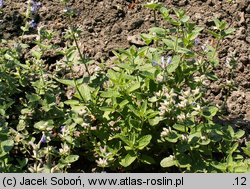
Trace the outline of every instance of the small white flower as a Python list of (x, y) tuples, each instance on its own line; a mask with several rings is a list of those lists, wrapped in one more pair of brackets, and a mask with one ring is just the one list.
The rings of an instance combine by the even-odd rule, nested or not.
[(102, 149), (101, 145), (99, 148), (101, 153), (106, 153), (106, 147), (105, 145)]
[(204, 52), (207, 52), (208, 50), (206, 43), (205, 45), (204, 43), (201, 47)]
[(98, 159), (100, 160), (96, 160), (96, 162), (98, 165), (98, 166), (102, 167), (106, 167), (108, 164), (107, 159), (103, 158), (104, 159), (100, 158)]
[(182, 122), (186, 119), (186, 117), (184, 113), (181, 113), (181, 114), (177, 116), (177, 119)]
[(161, 82), (163, 81), (164, 77), (160, 74), (158, 74), (156, 78), (156, 81)]
[(182, 140), (184, 141), (188, 141), (188, 139), (187, 135), (182, 134), (181, 137)]
[(200, 89), (198, 88), (194, 89), (196, 90), (192, 90), (192, 92), (194, 95), (195, 96), (199, 94), (200, 93)]
[(100, 67), (98, 66), (96, 66), (94, 70), (96, 72), (100, 70)]
[(156, 97), (160, 97), (162, 93), (162, 91), (157, 91), (159, 92), (155, 92)]
[(188, 101), (189, 100), (185, 99), (176, 105), (180, 108), (185, 108), (187, 106), (188, 102)]
[(174, 91), (174, 89), (172, 88), (169, 93), (171, 97), (176, 97), (177, 95)]
[(193, 108), (195, 111), (200, 112), (201, 110), (201, 108), (199, 104), (197, 104), (197, 106)]
[(226, 80), (226, 85), (228, 86), (232, 86), (233, 85), (233, 81), (231, 80)]
[(210, 81), (208, 80), (203, 80), (202, 83), (204, 86), (209, 86), (210, 85)]
[(162, 116), (167, 112), (167, 107), (165, 103), (164, 102), (159, 104), (162, 105), (158, 108), (160, 111), (159, 115)]
[(170, 126), (169, 129), (165, 128), (163, 128), (163, 130), (160, 135), (161, 137), (162, 138), (168, 136), (171, 131), (171, 130)]
[(190, 97), (190, 88), (187, 89), (187, 90), (183, 92), (184, 96), (188, 97), (189, 95)]

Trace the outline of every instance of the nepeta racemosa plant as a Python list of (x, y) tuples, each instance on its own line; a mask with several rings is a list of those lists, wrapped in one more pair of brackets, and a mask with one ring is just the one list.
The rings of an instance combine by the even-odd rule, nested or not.
[[(200, 33), (207, 31), (192, 23), (184, 11), (167, 9), (158, 3), (148, 8), (154, 8), (155, 16), (158, 10), (168, 24), (168, 28), (160, 27), (158, 23), (146, 33), (141, 35), (146, 45), (140, 48), (131, 45), (130, 49), (113, 51), (116, 57), (112, 62), (112, 66), (107, 68), (106, 64), (97, 65), (106, 68), (91, 75), (86, 68), (86, 74), (80, 75), (73, 74), (75, 65), (90, 63), (81, 50), (78, 41), (80, 30), (73, 25), (75, 11), (69, 5), (69, 0), (64, 0), (65, 8), (63, 12), (67, 16), (70, 28), (64, 32), (65, 45), (61, 48), (53, 44), (55, 33), (42, 27), (37, 28), (38, 36), (31, 44), (37, 45), (29, 51), (29, 46), (25, 44), (16, 44), (11, 48), (0, 48), (0, 147), (0, 172), (32, 172), (37, 173), (44, 172), (48, 173), (73, 171), (77, 172), (88, 171), (133, 172), (141, 171), (160, 172), (249, 172), (250, 166), (246, 156), (250, 154), (250, 143), (246, 144), (241, 151), (240, 147), (244, 131), (234, 129), (230, 126), (221, 126), (213, 120), (220, 109), (205, 98), (209, 83), (217, 79), (212, 69), (221, 62), (217, 55), (220, 48), (220, 42), (233, 31), (222, 21), (215, 19), (215, 26), (210, 32), (216, 42), (212, 44), (200, 37)], [(29, 11), (27, 15), (27, 24), (31, 21), (38, 12), (39, 4), (29, 1)], [(230, 56), (226, 65), (228, 70), (233, 70), (236, 62)], [(54, 57), (57, 62), (51, 62), (47, 56), (48, 52), (53, 54), (54, 50), (60, 55)], [(9, 41), (1, 39), (1, 45), (6, 46)], [(28, 53), (28, 57), (22, 55), (23, 50)]]
[[(221, 129), (226, 137), (228, 128), (232, 134), (232, 139), (225, 143), (232, 148), (231, 154), (225, 151), (221, 152), (216, 144), (219, 142), (224, 143), (225, 141), (218, 138), (220, 135), (216, 134), (220, 129), (220, 126), (213, 122), (213, 118), (218, 111), (217, 107), (210, 104), (204, 99), (210, 80), (216, 80), (216, 76), (213, 72), (214, 67), (219, 64), (218, 53), (221, 40), (233, 33), (234, 29), (229, 28), (226, 22), (214, 19), (215, 26), (213, 30), (207, 30), (217, 41), (214, 46), (208, 43), (202, 44), (199, 35), (203, 28), (197, 26), (189, 21), (189, 16), (187, 16), (183, 10), (173, 10), (174, 14), (168, 9), (160, 5), (152, 7), (147, 5), (148, 8), (157, 9), (163, 15), (161, 16), (173, 26), (167, 29), (158, 27), (151, 28), (149, 34), (142, 34), (142, 37), (147, 44), (155, 43), (157, 48), (154, 50), (154, 54), (148, 57), (153, 60), (153, 65), (159, 70), (157, 76), (158, 85), (161, 85), (160, 90), (155, 93), (154, 101), (159, 103), (159, 111), (158, 123), (165, 125), (161, 133), (159, 143), (167, 143), (166, 150), (170, 147), (168, 156), (161, 161), (161, 167), (170, 167), (174, 166), (187, 171), (197, 171), (218, 169), (217, 165), (227, 160), (223, 159), (219, 162), (211, 161), (209, 157), (206, 161), (203, 156), (211, 155), (211, 160), (214, 153), (222, 153), (229, 158), (233, 158), (236, 151), (237, 139), (245, 134), (242, 130), (237, 133), (232, 132), (230, 125), (227, 129)], [(169, 58), (169, 65), (156, 67), (157, 63), (162, 64), (166, 54)], [(204, 146), (210, 146), (213, 150), (204, 152)], [(234, 169), (238, 169), (239, 164), (235, 165)], [(223, 171), (228, 169), (230, 167), (223, 167)], [(194, 162), (191, 157), (196, 157)]]
[[(227, 136), (227, 129), (222, 129), (223, 133), (217, 134), (222, 128), (212, 121), (218, 111), (217, 107), (210, 104), (204, 99), (209, 81), (216, 79), (213, 69), (220, 62), (217, 56), (218, 42), (215, 47), (209, 44), (202, 45), (199, 35), (203, 29), (190, 22), (188, 17), (183, 10), (169, 10), (157, 3), (145, 5), (160, 12), (165, 20), (169, 22), (172, 26), (168, 28), (153, 27), (148, 34), (142, 34), (142, 38), (148, 46), (138, 49), (133, 46), (127, 50), (122, 50), (114, 53), (117, 58), (112, 69), (108, 70), (107, 74), (108, 80), (103, 83), (98, 100), (95, 104), (101, 111), (95, 111), (95, 117), (99, 119), (101, 124), (97, 126), (96, 132), (102, 146), (106, 146), (110, 153), (108, 157), (112, 159), (112, 164), (118, 163), (124, 167), (137, 166), (141, 163), (152, 164), (156, 162), (152, 154), (156, 153), (160, 156), (168, 156), (161, 161), (161, 167), (176, 167), (181, 171), (193, 171), (216, 170), (219, 164), (226, 161), (220, 158), (219, 163), (212, 158), (214, 153), (220, 153), (219, 145), (225, 143), (232, 148), (231, 154), (223, 151), (227, 157), (232, 157), (238, 137), (242, 136), (245, 132), (232, 133), (232, 138), (226, 142), (220, 136)], [(220, 40), (232, 33), (231, 29), (224, 28), (215, 20), (218, 30), (210, 31)], [(101, 168), (111, 166), (107, 158), (99, 155), (96, 161)]]

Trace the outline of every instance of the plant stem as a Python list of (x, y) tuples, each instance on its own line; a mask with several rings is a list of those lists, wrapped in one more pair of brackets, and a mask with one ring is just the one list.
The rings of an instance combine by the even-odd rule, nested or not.
[(152, 11), (154, 12), (154, 24), (156, 28), (158, 24), (157, 23), (156, 14), (156, 10)]
[[(71, 31), (73, 35), (73, 38), (77, 48), (81, 61), (85, 60), (85, 56), (84, 58), (80, 49), (79, 45), (74, 32), (73, 32), (71, 27)], [(84, 63), (85, 68), (89, 76), (91, 75), (86, 64)]]

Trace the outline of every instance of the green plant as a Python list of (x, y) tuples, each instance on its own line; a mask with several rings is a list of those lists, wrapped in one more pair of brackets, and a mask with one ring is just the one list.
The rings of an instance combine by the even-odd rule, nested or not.
[[(117, 58), (112, 62), (111, 68), (107, 67), (105, 62), (99, 64), (98, 71), (91, 73), (88, 69), (88, 64), (94, 63), (81, 52), (78, 42), (80, 30), (71, 24), (62, 37), (66, 41), (64, 47), (60, 48), (53, 43), (53, 38), (57, 34), (43, 27), (37, 27), (38, 38), (33, 42), (36, 46), (32, 51), (29, 45), (14, 41), (1, 40), (0, 63), (0, 172), (63, 172), (86, 171), (93, 168), (97, 171), (134, 172), (139, 170), (165, 172), (249, 172), (249, 142), (243, 147), (239, 142), (245, 134), (243, 130), (235, 130), (230, 126), (222, 126), (214, 121), (214, 117), (222, 111), (205, 98), (209, 83), (218, 79), (213, 70), (220, 62), (217, 54), (222, 40), (232, 34), (234, 30), (229, 28), (226, 22), (214, 19), (215, 26), (214, 30), (207, 30), (215, 40), (215, 44), (204, 43), (205, 39), (200, 38), (200, 33), (206, 31), (202, 28), (189, 21), (189, 16), (182, 10), (170, 10), (155, 2), (145, 5), (154, 10), (155, 24), (148, 32), (140, 35), (147, 45), (140, 48), (133, 46), (125, 50), (121, 49), (113, 52)], [(65, 6), (65, 13), (70, 23), (72, 22), (75, 11), (67, 6), (70, 1), (62, 1)], [(158, 27), (156, 15), (157, 10), (169, 24), (169, 28)], [(53, 52), (61, 58), (51, 66), (46, 57), (47, 52)], [(84, 64), (86, 74), (78, 76), (74, 71), (74, 67)], [(236, 61), (232, 60), (228, 64), (229, 71), (233, 72)], [(229, 87), (228, 93), (235, 88)], [(28, 23), (31, 14), (27, 14)], [(32, 11), (30, 3), (28, 10)], [(229, 78), (234, 78), (232, 73)]]
[[(244, 135), (244, 131), (239, 131), (235, 134), (230, 126), (224, 128), (213, 121), (214, 116), (218, 113), (218, 108), (210, 104), (204, 98), (207, 88), (208, 81), (217, 79), (212, 69), (219, 64), (217, 53), (220, 41), (232, 33), (233, 29), (227, 29), (227, 23), (214, 19), (216, 27), (214, 31), (208, 31), (218, 40), (214, 48), (210, 43), (202, 45), (198, 40), (198, 36), (202, 29), (189, 21), (189, 17), (181, 10), (174, 10), (175, 17), (171, 17), (170, 10), (160, 6), (152, 8), (159, 10), (165, 20), (170, 22), (173, 27), (166, 29), (157, 27), (151, 28), (149, 34), (141, 34), (146, 44), (157, 43), (156, 48), (146, 46), (139, 49), (133, 46), (127, 50), (120, 50), (119, 53), (114, 52), (117, 58), (113, 68), (107, 71), (107, 78), (101, 87), (102, 90), (85, 87), (83, 91), (85, 104), (98, 121), (94, 132), (97, 139), (102, 146), (109, 146), (111, 150), (116, 143), (115, 154), (109, 154), (112, 160), (110, 165), (106, 159), (103, 167), (116, 166), (118, 162), (124, 167), (129, 167), (134, 163), (134, 168), (142, 163), (151, 164), (157, 162), (151, 154), (155, 154), (159, 157), (169, 155), (161, 161), (162, 167), (176, 167), (182, 172), (211, 172), (215, 171), (230, 172), (239, 171), (242, 164), (247, 165), (243, 157), (238, 155), (238, 140)], [(218, 167), (227, 164), (226, 168), (222, 169)], [(230, 161), (234, 162), (233, 166)], [(167, 55), (167, 63), (165, 60)], [(159, 132), (163, 128), (163, 132)]]

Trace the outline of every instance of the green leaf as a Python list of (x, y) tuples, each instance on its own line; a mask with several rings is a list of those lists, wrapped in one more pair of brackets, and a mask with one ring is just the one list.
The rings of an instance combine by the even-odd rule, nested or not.
[(180, 56), (179, 55), (175, 55), (172, 59), (172, 62), (168, 65), (167, 66), (167, 72), (170, 73), (174, 72), (178, 67), (180, 62)]
[(197, 27), (197, 26), (193, 29), (190, 40), (195, 40), (193, 39), (197, 38), (200, 33), (204, 28), (205, 27)]
[(125, 105), (126, 105), (130, 102), (127, 100), (123, 100), (119, 105), (120, 108), (123, 109)]
[(140, 112), (138, 110), (137, 111), (133, 105), (129, 104), (128, 107), (136, 116), (140, 118), (141, 116), (140, 117)]
[(133, 83), (131, 87), (128, 88), (126, 92), (129, 94), (130, 93), (140, 88), (140, 82), (136, 82), (134, 83)]
[(34, 128), (35, 128), (41, 131), (50, 130), (52, 130), (54, 126), (54, 124), (53, 120), (48, 120), (46, 121), (40, 121), (34, 124)]
[(250, 141), (249, 141), (246, 143), (246, 147), (242, 147), (243, 152), (247, 155), (248, 155), (250, 159)]
[(79, 156), (77, 155), (70, 155), (66, 157), (65, 160), (67, 163), (72, 163), (78, 160), (79, 158)]
[(112, 112), (116, 110), (112, 107), (100, 107), (99, 109), (102, 111), (107, 112)]
[(79, 156), (77, 155), (70, 155), (68, 156), (64, 159), (60, 159), (60, 163), (65, 164), (70, 164), (78, 160), (79, 158)]
[(169, 17), (169, 9), (165, 8), (166, 7), (161, 7), (160, 9), (160, 13), (161, 13), (164, 19), (168, 19)]
[(1, 144), (1, 148), (3, 152), (7, 153), (11, 151), (11, 150), (14, 146), (14, 141), (12, 140), (4, 140), (6, 141), (2, 141)]
[(218, 112), (218, 108), (215, 106), (211, 106), (209, 107), (204, 109), (203, 111), (203, 115), (206, 117), (210, 118), (214, 117), (217, 113)]
[(147, 155), (143, 154), (142, 155), (140, 158), (140, 159), (142, 162), (150, 165), (151, 164), (155, 164), (155, 160), (151, 157)]
[(186, 132), (186, 126), (184, 125), (179, 124), (175, 124), (174, 126), (173, 124), (173, 128), (177, 130), (177, 131)]
[(218, 80), (218, 78), (216, 74), (211, 72), (212, 73), (207, 73), (206, 75), (209, 80), (213, 80), (214, 81)]
[(131, 151), (122, 159), (121, 159), (120, 163), (123, 167), (127, 167), (133, 163), (136, 159), (137, 158), (135, 153)]
[(217, 169), (224, 173), (226, 172), (227, 168), (227, 167), (226, 163), (221, 163), (215, 162), (210, 164), (212, 165), (212, 166)]
[(130, 151), (134, 149), (133, 148), (129, 146), (124, 146), (124, 147), (126, 151)]
[(147, 146), (150, 142), (152, 138), (152, 136), (150, 135), (146, 135), (142, 137), (136, 142), (138, 143), (137, 148), (141, 150)]
[(230, 126), (228, 126), (227, 131), (229, 131), (229, 133), (232, 139), (234, 137), (235, 133), (232, 127)]
[(200, 139), (198, 143), (201, 145), (207, 145), (212, 141), (210, 139), (206, 139), (204, 140)]
[(218, 18), (214, 18), (213, 21), (215, 24), (217, 29), (219, 29), (221, 24), (220, 20)]
[(26, 94), (26, 98), (30, 101), (28, 102), (36, 102), (40, 100), (41, 98), (39, 95), (35, 94)]
[(177, 51), (179, 53), (185, 54), (187, 56), (193, 56), (194, 54), (195, 53), (190, 50), (185, 48), (178, 48)]
[(235, 139), (239, 139), (244, 136), (245, 132), (246, 131), (240, 130), (239, 131), (235, 133)]
[(66, 100), (65, 102), (64, 100), (64, 104), (69, 105), (79, 105), (79, 101), (77, 100)]
[(21, 26), (21, 30), (24, 32), (30, 31), (29, 30), (27, 27)]
[(42, 55), (42, 53), (38, 51), (35, 51), (35, 50), (31, 52), (33, 57), (34, 57), (39, 60), (41, 59)]
[(112, 90), (107, 90), (109, 91), (105, 91), (101, 92), (100, 96), (105, 98), (120, 97), (120, 93), (118, 91)]
[(156, 117), (152, 119), (150, 119), (148, 120), (150, 125), (153, 126), (155, 126), (159, 124), (159, 122), (163, 119), (160, 117)]
[(167, 167), (171, 167), (176, 165), (176, 159), (175, 161), (174, 156), (170, 156), (168, 157), (167, 157), (163, 159), (162, 159), (160, 163), (161, 167), (166, 168)]
[(197, 142), (201, 137), (201, 133), (199, 130), (198, 132), (191, 134), (188, 136), (188, 142), (191, 144), (195, 145)]
[(149, 29), (150, 33), (155, 33), (157, 36), (161, 37), (165, 37), (166, 33), (166, 30), (162, 28), (158, 27), (153, 27)]
[(220, 34), (215, 32), (211, 30), (207, 30), (209, 34), (210, 34), (217, 39), (219, 39), (220, 38)]
[(152, 97), (147, 100), (150, 102), (157, 102), (158, 100), (159, 99), (155, 96)]
[[(75, 83), (74, 80), (63, 79), (53, 78), (60, 83), (64, 84), (65, 85), (75, 87)], [(78, 85), (82, 83), (83, 83), (83, 78), (76, 80), (76, 84)]]
[(235, 29), (234, 28), (230, 28), (224, 31), (225, 32), (225, 36), (227, 36), (235, 32)]
[(175, 42), (173, 40), (169, 39), (162, 39), (163, 42), (167, 45), (168, 49), (174, 49), (175, 45)]
[(26, 125), (26, 122), (23, 120), (19, 120), (19, 122), (16, 129), (18, 130), (16, 131), (21, 131), (25, 129)]
[(215, 106), (211, 106), (209, 107), (209, 111), (211, 115), (211, 116), (215, 116), (217, 114), (218, 110), (219, 109)]
[(189, 19), (190, 17), (186, 15), (185, 15), (179, 20), (183, 23), (186, 23)]
[(144, 5), (145, 7), (150, 9), (155, 10), (160, 8), (163, 6), (159, 3), (148, 3)]
[(142, 118), (145, 114), (147, 109), (147, 100), (144, 100), (144, 101), (140, 109), (140, 114)]
[[(227, 164), (227, 168), (230, 169), (232, 166), (233, 162), (233, 158), (231, 153), (229, 154), (228, 155), (226, 159)], [(230, 170), (229, 169), (229, 171), (230, 171)], [(231, 170), (231, 172), (232, 172), (232, 171)]]
[(87, 84), (83, 83), (85, 84), (80, 84), (82, 85), (78, 86), (78, 89), (74, 96), (79, 99), (82, 100), (86, 101), (84, 102), (89, 102), (87, 101), (91, 100), (91, 90), (90, 88)]
[(131, 141), (126, 137), (119, 134), (120, 135), (116, 135), (112, 138), (118, 138), (122, 140), (125, 144), (132, 148), (133, 148), (134, 144), (133, 146), (133, 141)]
[(19, 164), (20, 168), (22, 168), (26, 166), (28, 162), (28, 158), (21, 159), (17, 158), (17, 160)]
[(141, 34), (141, 38), (143, 39), (146, 44), (147, 45), (148, 45), (154, 40), (154, 36), (153, 36), (149, 34)]
[(247, 165), (239, 165), (241, 166), (236, 166), (234, 169), (234, 173), (247, 173), (248, 169)]
[(230, 146), (229, 153), (231, 154), (236, 151), (239, 145), (238, 141), (237, 143), (236, 141), (231, 148)]
[(112, 81), (117, 81), (119, 77), (120, 73), (118, 73), (111, 69), (109, 69), (107, 75)]
[(173, 131), (173, 130), (167, 135), (169, 136), (165, 137), (166, 140), (172, 143), (176, 143), (178, 140), (179, 136), (176, 131)]

